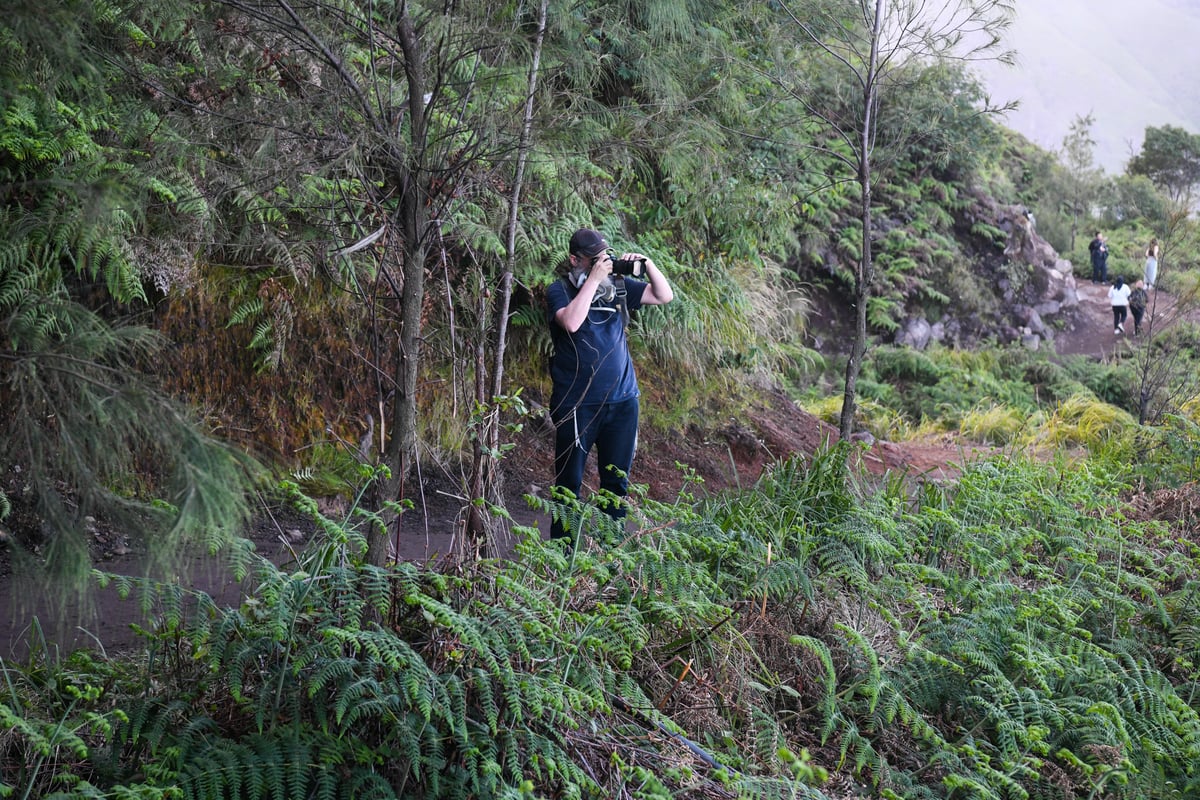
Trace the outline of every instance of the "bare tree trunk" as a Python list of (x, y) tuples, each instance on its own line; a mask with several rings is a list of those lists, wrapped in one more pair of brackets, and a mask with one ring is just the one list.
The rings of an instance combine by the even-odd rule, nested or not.
[(546, 27), (549, 0), (541, 0), (536, 37), (529, 74), (527, 93), (506, 231), (506, 262), (498, 287), (494, 325), (495, 348), (490, 397), (484, 395), (486, 383), (482, 378), (484, 363), (482, 351), (477, 356), (477, 398), (481, 408), (489, 408), (487, 419), (474, 443), (470, 487), (471, 504), (467, 514), (467, 535), (477, 541), (486, 535), (486, 525), (479, 502), (490, 479), (491, 464), (487, 453), (497, 453), (499, 446), (499, 408), (488, 402), (502, 394), (507, 331), (516, 256), (516, 238), (524, 172), (530, 147), (535, 94), (540, 70), (540, 59)]
[[(479, 501), (483, 498), (489, 475), (489, 461), (484, 439), (488, 436), (497, 409), (487, 406), (487, 341), (483, 329), (485, 325), (481, 324), (474, 349), (473, 362), (475, 381), (474, 392), (476, 409), (487, 409), (486, 421), (480, 423), (472, 444), (472, 461), (468, 484), (468, 505), (466, 513), (465, 532), (467, 541), (460, 543), (458, 557), (465, 560), (480, 552), (487, 530), (485, 518)], [(480, 286), (477, 315), (482, 324), (487, 317), (488, 294)]]
[(855, 330), (849, 359), (846, 367), (843, 403), (839, 424), (839, 436), (845, 441), (854, 434), (857, 403), (857, 379), (861, 371), (867, 347), (867, 308), (873, 281), (871, 194), (871, 159), (874, 143), (876, 116), (879, 42), (883, 0), (876, 0), (874, 18), (870, 20), (872, 32), (869, 58), (862, 86), (863, 115), (858, 144), (858, 179), (860, 187), (860, 214), (862, 225), (862, 250), (857, 272), (854, 296), (855, 302)]
[(855, 433), (855, 421), (857, 406), (857, 379), (860, 374), (867, 347), (868, 328), (867, 323), (867, 310), (873, 273), (871, 244), (870, 187), (869, 166), (864, 160), (860, 172), (860, 184), (863, 197), (861, 215), (863, 228), (862, 255), (857, 273), (854, 295), (855, 307), (855, 326), (850, 355), (846, 366), (843, 402), (839, 425), (839, 437), (845, 441)]
[[(527, 95), (523, 118), (523, 126), (519, 144), (515, 178), (513, 183), (506, 237), (506, 267), (501, 279), (498, 314), (496, 320), (497, 345), (496, 349), (492, 391), (494, 395), (501, 394), (506, 335), (516, 253), (516, 238), (518, 226), (518, 216), (525, 169), (529, 154), (535, 96), (540, 69), (540, 60), (547, 21), (549, 0), (541, 0), (536, 40), (529, 76)], [(498, 426), (493, 426), (490, 444), (494, 449), (498, 444)]]
[(1077, 197), (1072, 201), (1072, 214), (1069, 245), (1069, 250), (1073, 253), (1075, 249), (1078, 225), (1078, 200)]
[[(425, 86), (426, 77), (424, 52), (406, 6), (399, 21), (398, 30), (408, 88), (409, 148), (404, 163), (395, 165), (391, 180), (399, 191), (399, 203), (395, 221), (401, 233), (403, 283), (400, 298), (400, 329), (397, 360), (394, 365), (395, 394), (391, 411), (391, 433), (384, 455), (384, 463), (391, 469), (391, 476), (383, 482), (381, 496), (384, 501), (399, 501), (404, 498), (407, 473), (415, 469), (417, 457), (417, 386), (420, 366), (421, 314), (423, 305), (429, 222), (427, 207), (429, 175), (423, 164), (427, 147), (428, 115)], [(383, 566), (388, 556), (387, 535), (399, 536), (400, 518), (398, 514), (389, 512), (384, 515), (388, 530), (371, 529), (367, 537), (369, 563)]]

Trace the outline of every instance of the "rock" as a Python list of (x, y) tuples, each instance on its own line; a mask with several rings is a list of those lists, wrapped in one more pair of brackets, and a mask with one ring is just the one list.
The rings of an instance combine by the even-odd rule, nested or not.
[(1059, 313), (1062, 307), (1062, 302), (1055, 300), (1045, 302), (1041, 303), (1034, 307), (1034, 311), (1041, 316), (1052, 316)]
[(1018, 304), (1012, 307), (1012, 313), (1015, 321), (1024, 332), (1040, 335), (1047, 329), (1040, 314), (1035, 309), (1025, 305)]
[(876, 440), (873, 434), (864, 430), (855, 432), (850, 437), (852, 441), (861, 442), (865, 443), (869, 446), (873, 445)]
[[(1048, 316), (1060, 313), (1065, 309), (1075, 307), (1078, 303), (1073, 267), (1069, 260), (1061, 258), (1049, 243), (1037, 233), (1025, 208), (1019, 205), (997, 207), (1002, 220), (1007, 223), (1003, 228), (1011, 232), (1004, 253), (1011, 262), (1030, 265), (1033, 269), (1031, 285), (1036, 292), (1036, 297), (1029, 298), (1039, 314)], [(1050, 303), (1058, 303), (1057, 308), (1050, 310)]]
[(923, 317), (909, 318), (896, 334), (895, 343), (899, 345), (912, 347), (917, 350), (924, 350), (928, 345), (932, 337), (933, 330), (929, 322)]

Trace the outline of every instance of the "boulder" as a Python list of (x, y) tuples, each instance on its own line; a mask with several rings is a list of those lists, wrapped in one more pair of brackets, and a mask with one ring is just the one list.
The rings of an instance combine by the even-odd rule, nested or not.
[(1053, 300), (1041, 303), (1033, 308), (1040, 316), (1053, 316), (1061, 311), (1062, 306), (1062, 302), (1057, 300)]
[(1015, 321), (1027, 331), (1040, 336), (1044, 334), (1046, 330), (1046, 326), (1040, 313), (1034, 308), (1023, 305), (1015, 305), (1012, 310)]
[(1001, 209), (1006, 217), (1010, 234), (1004, 253), (1012, 262), (1027, 264), (1034, 268), (1030, 283), (1034, 296), (1025, 298), (1040, 316), (1054, 316), (1077, 306), (1079, 302), (1073, 266), (1069, 260), (1061, 258), (1051, 245), (1038, 235), (1032, 223), (1031, 215), (1021, 206), (1008, 206)]
[(913, 317), (906, 320), (896, 334), (895, 341), (897, 345), (912, 347), (917, 350), (925, 350), (932, 338), (932, 325), (923, 317)]
[(923, 317), (910, 317), (897, 332), (895, 338), (895, 344), (911, 347), (918, 350), (924, 350), (933, 342), (942, 342), (946, 336), (946, 327), (941, 322), (932, 324)]

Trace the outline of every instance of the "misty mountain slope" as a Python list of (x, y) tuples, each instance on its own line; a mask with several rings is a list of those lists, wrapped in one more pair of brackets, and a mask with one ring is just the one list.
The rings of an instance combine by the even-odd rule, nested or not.
[(996, 103), (1018, 100), (1021, 106), (1008, 114), (1002, 122), (1047, 149), (1058, 149), (1074, 118), (1093, 113), (1097, 163), (1113, 174), (1122, 171), (1131, 154), (1139, 152), (1146, 127), (1170, 124), (1200, 133), (1200, 49), (1200, 3), (1195, 0), (1144, 0), (1135, 4), (1117, 0), (1057, 0), (1021, 4), (1004, 46), (1018, 51), (1015, 67), (983, 61), (975, 67)]

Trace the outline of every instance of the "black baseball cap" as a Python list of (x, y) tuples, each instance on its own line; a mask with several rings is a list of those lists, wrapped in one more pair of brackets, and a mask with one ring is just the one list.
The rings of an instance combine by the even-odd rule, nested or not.
[(608, 248), (608, 244), (604, 237), (597, 231), (586, 228), (581, 228), (572, 235), (569, 245), (569, 253), (573, 255), (595, 256)]

